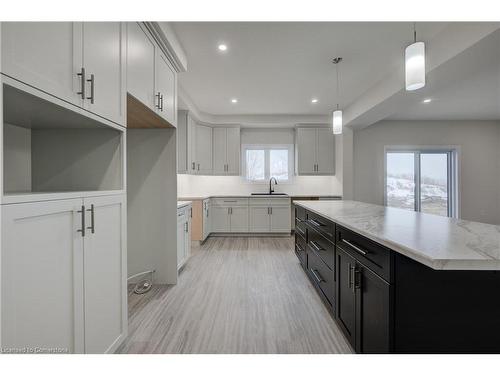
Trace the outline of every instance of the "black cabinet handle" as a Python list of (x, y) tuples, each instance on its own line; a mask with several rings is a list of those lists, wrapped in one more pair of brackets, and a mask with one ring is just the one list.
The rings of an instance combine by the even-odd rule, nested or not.
[(349, 290), (350, 288), (352, 292), (355, 293), (354, 282), (354, 277), (353, 272), (355, 268), (355, 266), (352, 266), (349, 262), (348, 267), (349, 267), (348, 278), (348, 284)]
[(296, 248), (300, 251), (304, 251), (304, 250), (298, 243), (294, 244), (296, 245)]
[(163, 94), (161, 94), (160, 99), (160, 111), (163, 112)]
[(324, 282), (324, 281), (321, 277), (317, 271), (318, 270), (312, 269), (310, 269), (312, 274), (313, 274), (314, 278), (316, 279), (318, 283)]
[(302, 235), (305, 236), (305, 232), (300, 229), (301, 228), (297, 226), (296, 228), (297, 232), (298, 232)]
[(90, 89), (90, 97), (87, 97), (87, 99), (90, 99), (91, 104), (94, 104), (94, 97), (95, 89), (94, 90), (95, 83), (95, 78), (94, 74), (91, 74), (90, 79), (87, 80), (88, 83), (89, 81), (91, 86)]
[(342, 242), (348, 245), (356, 251), (361, 254), (365, 256), (369, 253), (366, 251), (365, 251), (352, 243), (353, 242), (347, 241), (349, 240), (342, 239)]
[(77, 232), (80, 232), (82, 237), (85, 237), (85, 206), (82, 205), (81, 208), (81, 210), (79, 210), (76, 212), (81, 214), (81, 229), (78, 229)]
[(76, 93), (81, 96), (82, 99), (86, 99), (85, 90), (85, 84), (86, 80), (85, 73), (85, 69), (83, 66), (80, 73), (77, 73), (77, 74), (81, 79), (80, 87), (81, 87), (79, 92)]
[(318, 245), (315, 241), (310, 241), (311, 246), (317, 251), (323, 251), (326, 249), (324, 249)]
[(94, 204), (91, 204), (91, 208), (86, 210), (87, 211), (91, 213), (91, 225), (88, 227), (86, 228), (88, 229), (92, 232), (90, 233), (95, 233), (95, 229), (94, 212)]

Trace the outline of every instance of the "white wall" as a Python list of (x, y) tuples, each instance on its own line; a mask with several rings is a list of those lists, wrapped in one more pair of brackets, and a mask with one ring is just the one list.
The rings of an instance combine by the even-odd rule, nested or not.
[[(208, 176), (178, 175), (177, 179), (178, 183), (178, 193), (179, 197), (191, 197), (213, 195), (248, 194), (252, 192), (265, 192), (268, 188), (268, 183), (261, 184), (249, 183), (239, 176)], [(336, 137), (336, 176), (294, 176), (291, 182), (287, 183), (281, 183), (275, 187), (275, 192), (284, 192), (289, 194), (304, 195), (342, 195), (342, 137)], [(294, 144), (294, 129), (289, 128), (273, 129), (263, 129), (257, 128), (253, 129), (241, 128), (241, 144)]]
[(354, 131), (353, 143), (354, 163), (354, 199), (375, 204), (383, 204), (384, 191), (384, 146), (393, 145), (455, 145), (460, 146), (460, 186), (460, 203), (461, 218), (476, 221), (500, 225), (500, 122), (478, 121), (382, 121), (364, 129)]

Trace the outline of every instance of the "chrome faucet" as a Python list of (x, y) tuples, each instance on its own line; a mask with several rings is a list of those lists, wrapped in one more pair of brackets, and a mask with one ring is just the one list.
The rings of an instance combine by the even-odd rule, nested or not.
[(274, 193), (274, 187), (273, 189), (272, 185), (273, 179), (276, 186), (278, 183), (275, 177), (271, 177), (269, 183), (269, 193), (270, 195)]

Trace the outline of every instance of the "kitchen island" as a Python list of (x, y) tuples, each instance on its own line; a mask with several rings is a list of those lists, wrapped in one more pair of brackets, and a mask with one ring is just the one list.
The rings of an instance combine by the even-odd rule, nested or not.
[(295, 201), (296, 220), (295, 251), (305, 271), (353, 348), (360, 353), (500, 353), (500, 301), (498, 294), (500, 287), (500, 227), (492, 225), (460, 220), (352, 201)]

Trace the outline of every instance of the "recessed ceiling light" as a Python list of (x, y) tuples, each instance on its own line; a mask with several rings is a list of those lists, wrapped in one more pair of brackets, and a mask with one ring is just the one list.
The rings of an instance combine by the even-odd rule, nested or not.
[(227, 49), (227, 45), (225, 44), (219, 44), (218, 47), (219, 50), (222, 51), (226, 51)]
[(314, 98), (311, 100), (311, 103), (317, 103), (318, 101), (318, 99)]
[(428, 99), (424, 99), (423, 102), (424, 103), (429, 103), (433, 100), (430, 98), (426, 98)]
[(232, 100), (231, 98), (231, 103), (237, 103), (238, 101), (238, 99), (234, 98)]

